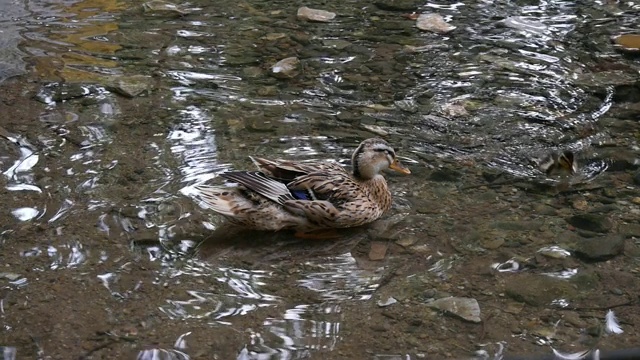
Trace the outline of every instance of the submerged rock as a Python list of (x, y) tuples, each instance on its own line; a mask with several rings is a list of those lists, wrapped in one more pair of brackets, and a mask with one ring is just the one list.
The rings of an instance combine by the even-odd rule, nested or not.
[(275, 77), (283, 79), (288, 79), (296, 77), (300, 73), (301, 63), (297, 57), (291, 57), (278, 61), (271, 69), (271, 74)]
[(335, 13), (323, 10), (316, 9), (312, 9), (307, 7), (300, 7), (297, 12), (298, 19), (302, 20), (320, 22), (328, 22), (332, 20), (336, 17)]
[(580, 214), (572, 216), (566, 219), (567, 222), (573, 226), (580, 229), (601, 233), (604, 233), (610, 231), (612, 227), (612, 223), (607, 217), (602, 215), (589, 213), (590, 214)]
[(383, 260), (385, 258), (387, 249), (388, 249), (388, 244), (387, 242), (377, 241), (372, 241), (371, 243), (371, 247), (368, 255), (370, 260), (375, 261)]
[(618, 45), (618, 49), (623, 52), (626, 52), (640, 54), (640, 34), (625, 34), (613, 38), (614, 44)]
[(621, 254), (624, 248), (624, 237), (619, 235), (610, 235), (610, 236), (591, 238), (584, 238), (579, 240), (576, 245), (575, 252), (577, 256), (589, 261), (601, 261), (609, 259), (617, 255)]
[(56, 102), (62, 102), (87, 96), (96, 92), (96, 88), (92, 85), (68, 83), (52, 83), (41, 88), (35, 96), (35, 99), (43, 103), (48, 104)]
[(610, 71), (606, 71), (594, 73), (588, 73), (580, 74), (574, 81), (576, 85), (592, 88), (602, 88), (611, 85), (616, 86), (629, 85), (633, 85), (638, 82), (640, 78), (637, 74), (621, 70), (612, 70)]
[(547, 30), (547, 26), (541, 22), (530, 20), (524, 17), (518, 16), (512, 16), (514, 17), (509, 17), (502, 21), (502, 24), (507, 27), (532, 33), (536, 33), (540, 34)]
[(445, 297), (426, 304), (431, 308), (437, 309), (456, 316), (468, 321), (477, 323), (481, 322), (479, 305), (476, 299), (472, 298), (456, 297)]
[(381, 0), (373, 3), (378, 8), (382, 10), (393, 11), (413, 11), (417, 9), (419, 5), (422, 5), (422, 3), (414, 0)]
[(398, 302), (397, 301), (396, 299), (392, 297), (388, 297), (386, 300), (382, 300), (382, 299), (377, 302), (377, 305), (380, 307), (386, 307), (394, 304)]
[(143, 7), (145, 13), (149, 13), (153, 15), (161, 15), (180, 16), (185, 15), (189, 13), (189, 11), (182, 9), (177, 5), (166, 1), (158, 0), (154, 0), (143, 3)]
[(419, 16), (416, 23), (416, 27), (421, 30), (428, 31), (441, 34), (447, 33), (455, 29), (456, 27), (451, 25), (446, 22), (442, 16), (436, 13), (426, 13)]
[(575, 292), (575, 288), (568, 282), (564, 280), (552, 277), (527, 274), (517, 274), (510, 277), (505, 284), (505, 288), (506, 295), (517, 301), (523, 302), (533, 306), (549, 306), (554, 300), (571, 297)]
[(129, 98), (133, 98), (150, 92), (153, 86), (151, 82), (152, 78), (147, 76), (139, 75), (133, 76), (121, 76), (114, 78), (108, 80), (105, 86), (108, 90)]

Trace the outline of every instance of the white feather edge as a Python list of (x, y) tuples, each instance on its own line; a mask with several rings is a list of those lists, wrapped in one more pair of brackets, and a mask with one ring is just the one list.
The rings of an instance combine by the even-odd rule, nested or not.
[(617, 319), (613, 311), (609, 310), (605, 316), (605, 329), (607, 333), (619, 334), (623, 333), (623, 331), (619, 324)]
[(554, 354), (554, 358), (557, 360), (579, 360), (583, 359), (589, 354), (591, 350), (585, 350), (580, 352), (570, 353), (562, 353), (551, 347), (552, 350)]

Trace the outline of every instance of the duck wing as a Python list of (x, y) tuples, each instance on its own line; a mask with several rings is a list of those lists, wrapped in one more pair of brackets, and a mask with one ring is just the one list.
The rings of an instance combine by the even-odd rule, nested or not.
[(281, 180), (286, 183), (292, 181), (297, 178), (304, 175), (316, 172), (335, 172), (346, 173), (343, 167), (337, 163), (327, 162), (310, 162), (306, 163), (282, 160), (272, 160), (261, 158), (250, 157), (253, 162), (261, 172), (265, 173), (267, 176)]
[(258, 171), (249, 172), (247, 171), (233, 171), (220, 174), (221, 177), (239, 184), (250, 190), (255, 192), (276, 203), (282, 205), (289, 200), (297, 200), (286, 185), (286, 184), (276, 179), (270, 178), (263, 173)]

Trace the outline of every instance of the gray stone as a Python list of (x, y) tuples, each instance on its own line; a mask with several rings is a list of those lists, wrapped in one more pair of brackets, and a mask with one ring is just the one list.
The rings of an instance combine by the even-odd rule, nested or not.
[(572, 216), (565, 220), (569, 223), (577, 228), (595, 232), (604, 233), (610, 231), (612, 227), (612, 222), (606, 217), (601, 215), (588, 213), (590, 214), (581, 214)]
[(617, 255), (621, 254), (624, 248), (624, 237), (619, 235), (609, 235), (609, 236), (581, 239), (576, 243), (574, 251), (579, 258), (590, 261), (601, 261), (609, 259)]

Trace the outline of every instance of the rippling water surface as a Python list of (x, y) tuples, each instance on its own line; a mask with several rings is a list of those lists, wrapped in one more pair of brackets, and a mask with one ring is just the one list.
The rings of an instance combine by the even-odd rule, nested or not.
[[(381, 283), (388, 261), (374, 262), (357, 246), (368, 237), (363, 231), (334, 244), (307, 244), (282, 234), (252, 242), (256, 235), (230, 235), (212, 247), (200, 242), (223, 227), (221, 219), (195, 206), (185, 195), (194, 184), (217, 181), (221, 172), (250, 167), (249, 155), (300, 159), (335, 159), (345, 164), (361, 138), (387, 136), (407, 164), (417, 169), (414, 180), (392, 177), (391, 182), (396, 198), (396, 214), (431, 205), (420, 203), (423, 170), (457, 165), (468, 175), (477, 171), (506, 175), (517, 181), (554, 184), (560, 180), (545, 175), (532, 160), (557, 152), (572, 150), (581, 166), (570, 182), (579, 186), (596, 180), (612, 164), (603, 148), (616, 144), (608, 129), (599, 125), (618, 95), (613, 84), (587, 85), (582, 76), (618, 55), (608, 44), (597, 52), (579, 39), (579, 30), (609, 19), (605, 36), (633, 29), (637, 6), (630, 2), (581, 4), (571, 1), (500, 1), (424, 2), (418, 12), (436, 11), (458, 29), (445, 35), (417, 31), (404, 12), (381, 11), (368, 2), (304, 4), (339, 13), (332, 23), (308, 23), (294, 19), (298, 5), (288, 2), (226, 2), (194, 1), (181, 3), (97, 0), (47, 2), (31, 0), (1, 4), (0, 80), (23, 72), (25, 55), (29, 73), (42, 84), (36, 94), (40, 130), (36, 136), (21, 136), (20, 127), (1, 129), (0, 160), (12, 223), (0, 226), (0, 239), (12, 237), (34, 222), (46, 231), (35, 246), (16, 247), (25, 264), (35, 272), (13, 280), (7, 288), (16, 289), (32, 286), (35, 273), (55, 271), (70, 278), (90, 275), (107, 295), (124, 303), (144, 298), (145, 286), (170, 288), (156, 309), (162, 326), (192, 321), (226, 329), (246, 345), (237, 349), (237, 359), (307, 359), (315, 351), (333, 351), (343, 337), (343, 304), (370, 300)], [(268, 75), (274, 62), (295, 55), (303, 62), (300, 75), (287, 81)], [(150, 359), (162, 353), (180, 357), (190, 336), (183, 335), (170, 350), (140, 350), (139, 358)], [(144, 263), (155, 265), (153, 278), (136, 278), (135, 272)], [(426, 223), (414, 223), (409, 229), (417, 234), (428, 232)], [(258, 319), (252, 328), (238, 328), (242, 318)], [(425, 262), (446, 259), (448, 254), (436, 253)], [(132, 96), (122, 83), (143, 89)], [(282, 286), (301, 291), (291, 298)], [(151, 111), (136, 110), (138, 100)], [(73, 226), (78, 223), (92, 224), (78, 231)]]

